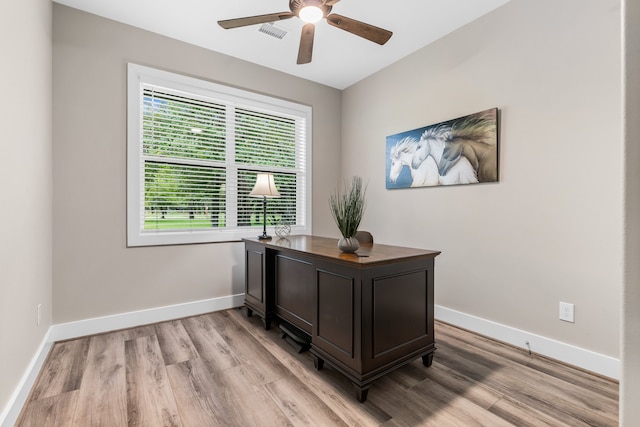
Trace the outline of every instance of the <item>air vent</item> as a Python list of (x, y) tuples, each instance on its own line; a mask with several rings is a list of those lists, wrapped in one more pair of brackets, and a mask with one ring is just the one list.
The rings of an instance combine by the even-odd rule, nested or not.
[(259, 31), (268, 35), (281, 39), (288, 33), (287, 31), (274, 25), (270, 23), (265, 23), (259, 27)]

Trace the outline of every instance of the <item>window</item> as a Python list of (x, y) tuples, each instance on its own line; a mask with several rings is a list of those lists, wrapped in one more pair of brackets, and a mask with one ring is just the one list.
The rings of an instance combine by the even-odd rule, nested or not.
[(127, 210), (128, 246), (136, 246), (230, 241), (260, 234), (262, 227), (262, 199), (249, 197), (258, 172), (272, 172), (281, 198), (268, 200), (267, 225), (285, 223), (290, 225), (293, 233), (311, 234), (311, 184), (310, 179), (311, 107), (129, 63), (128, 70), (128, 147)]

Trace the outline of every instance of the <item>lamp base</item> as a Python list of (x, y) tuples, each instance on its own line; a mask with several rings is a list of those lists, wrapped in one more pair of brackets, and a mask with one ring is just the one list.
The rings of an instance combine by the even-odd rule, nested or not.
[(258, 239), (261, 240), (265, 241), (267, 240), (271, 240), (271, 235), (270, 237), (267, 233), (266, 227), (267, 219), (267, 199), (265, 195), (263, 198), (263, 231), (262, 235), (258, 236)]

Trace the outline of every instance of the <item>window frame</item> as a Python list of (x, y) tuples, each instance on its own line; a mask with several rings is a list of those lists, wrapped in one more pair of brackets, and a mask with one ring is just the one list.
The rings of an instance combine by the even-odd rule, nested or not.
[[(131, 63), (127, 63), (127, 247), (206, 243), (238, 241), (246, 237), (254, 237), (261, 233), (262, 226), (226, 228), (171, 230), (144, 230), (144, 168), (142, 164), (142, 88), (145, 83), (187, 93), (243, 108), (255, 109), (285, 116), (299, 118), (305, 121), (302, 137), (305, 153), (302, 163), (295, 168), (302, 171), (304, 185), (297, 185), (296, 208), (298, 213), (295, 225), (291, 224), (291, 234), (312, 234), (312, 107), (281, 99), (170, 72)], [(267, 168), (250, 166), (250, 169), (268, 172), (279, 168)], [(227, 153), (233, 143), (229, 134), (226, 145)], [(245, 169), (244, 165), (234, 164), (226, 168)], [(227, 205), (234, 199), (235, 195), (227, 194)]]

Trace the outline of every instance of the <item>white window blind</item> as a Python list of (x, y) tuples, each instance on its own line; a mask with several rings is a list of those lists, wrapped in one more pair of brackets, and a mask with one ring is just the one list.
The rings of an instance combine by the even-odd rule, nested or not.
[(267, 224), (288, 223), (294, 232), (310, 234), (310, 144), (311, 108), (300, 105), (129, 63), (128, 106), (128, 246), (226, 241), (257, 235), (262, 226), (262, 200), (248, 196), (259, 172), (272, 172), (281, 197), (268, 201)]

